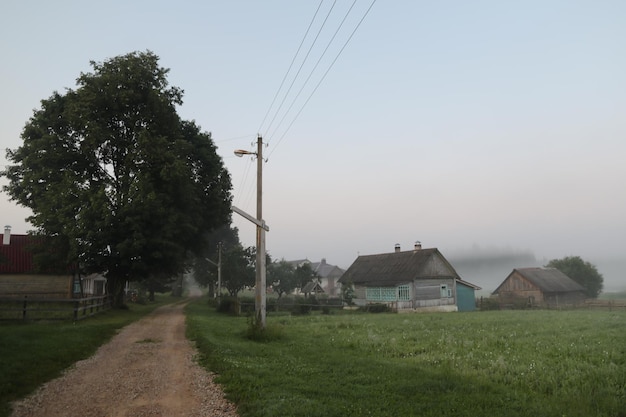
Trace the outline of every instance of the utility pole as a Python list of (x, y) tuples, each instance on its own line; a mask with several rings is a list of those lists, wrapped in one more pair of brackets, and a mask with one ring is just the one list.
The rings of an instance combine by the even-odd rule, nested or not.
[[(265, 237), (265, 229), (261, 226), (257, 224), (256, 229), (257, 234), (256, 273), (256, 281), (255, 304), (257, 324), (261, 329), (265, 329), (266, 325), (266, 260)], [(257, 142), (257, 221), (263, 224), (262, 207), (262, 173), (263, 159), (262, 152), (263, 144), (261, 135), (258, 135)]]
[(263, 146), (262, 137), (258, 134), (257, 143), (257, 153), (239, 149), (234, 152), (236, 156), (241, 157), (244, 155), (255, 155), (257, 158), (257, 212), (255, 218), (234, 206), (231, 209), (256, 225), (256, 264), (255, 295), (255, 309), (256, 325), (263, 329), (266, 327), (266, 261), (265, 232), (269, 230), (262, 217), (262, 168), (264, 160), (262, 154)]
[(219, 300), (221, 296), (221, 268), (222, 248), (222, 241), (218, 242), (218, 262), (216, 263), (210, 259), (206, 258), (204, 259), (217, 267), (218, 282), (216, 296)]

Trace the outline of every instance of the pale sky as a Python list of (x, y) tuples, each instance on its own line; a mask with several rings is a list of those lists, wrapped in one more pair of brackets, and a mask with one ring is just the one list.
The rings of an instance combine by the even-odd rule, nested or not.
[[(348, 43), (348, 38), (373, 2), (358, 0), (323, 57), (322, 53), (353, 1), (338, 0), (305, 63), (301, 64), (333, 1), (324, 1), (299, 54), (295, 55), (320, 1), (110, 1), (106, 2), (7, 0), (0, 7), (0, 138), (2, 149), (19, 147), (21, 130), (40, 100), (74, 85), (79, 73), (92, 70), (89, 63), (136, 51), (152, 50), (170, 70), (169, 81), (186, 92), (178, 114), (211, 132), (232, 178), (235, 205), (254, 215), (256, 161), (232, 155), (236, 148), (251, 150), (259, 132), (268, 144), (264, 169), (264, 217), (270, 228), (266, 247), (274, 258), (321, 260), (347, 268), (357, 256), (391, 251), (396, 243), (409, 250), (417, 239), (426, 247), (438, 247), (444, 255), (479, 247), (497, 250), (532, 251), (539, 260), (578, 255), (602, 268), (605, 261), (626, 263), (626, 4), (621, 0), (463, 1), (376, 1)], [(29, 213), (0, 194), (1, 221), (12, 226), (14, 233), (25, 233), (29, 228), (24, 219)], [(254, 246), (254, 225), (233, 215), (244, 246)], [(607, 283), (626, 285), (626, 275), (604, 272)], [(293, 59), (294, 63), (282, 90), (278, 89)], [(7, 164), (2, 151), (0, 164)]]

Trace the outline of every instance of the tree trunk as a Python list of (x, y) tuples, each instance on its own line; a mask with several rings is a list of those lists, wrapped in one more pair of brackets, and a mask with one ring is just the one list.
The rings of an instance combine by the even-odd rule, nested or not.
[(208, 284), (208, 297), (211, 298), (215, 298), (215, 294), (216, 288), (215, 282), (212, 280), (210, 280)]
[(174, 286), (172, 290), (172, 296), (177, 297), (181, 297), (183, 294), (183, 274), (179, 274), (176, 279)]
[(119, 277), (113, 276), (107, 276), (107, 289), (108, 293), (113, 299), (113, 308), (122, 308), (124, 305), (124, 280)]

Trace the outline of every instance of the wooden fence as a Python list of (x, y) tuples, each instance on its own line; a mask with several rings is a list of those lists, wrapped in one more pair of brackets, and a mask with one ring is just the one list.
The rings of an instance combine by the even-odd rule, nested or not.
[(72, 320), (76, 321), (110, 309), (112, 306), (112, 298), (109, 296), (98, 296), (76, 299), (62, 299), (40, 298), (24, 296), (19, 298), (0, 298), (0, 320)]
[(626, 310), (626, 300), (597, 299), (587, 299), (584, 303), (583, 307), (589, 309), (597, 309), (613, 311), (618, 310)]

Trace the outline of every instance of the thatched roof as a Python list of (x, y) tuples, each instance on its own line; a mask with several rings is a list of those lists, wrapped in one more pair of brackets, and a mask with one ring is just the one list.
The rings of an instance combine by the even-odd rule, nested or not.
[(440, 278), (444, 276), (439, 273), (435, 275), (428, 267), (432, 259), (436, 258), (446, 266), (447, 273), (443, 275), (456, 279), (460, 278), (454, 269), (436, 248), (371, 255), (359, 256), (340, 278), (339, 282), (373, 286), (392, 286), (412, 282), (417, 279)]

